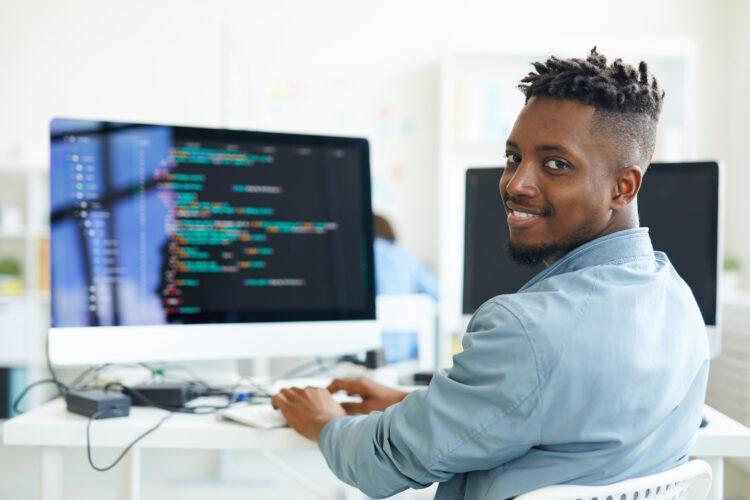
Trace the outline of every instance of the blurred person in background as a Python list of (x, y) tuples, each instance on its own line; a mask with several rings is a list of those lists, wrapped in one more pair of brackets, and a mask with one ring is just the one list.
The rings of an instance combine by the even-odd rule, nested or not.
[(387, 219), (381, 215), (373, 214), (374, 242), (375, 278), (376, 291), (377, 295), (406, 294), (427, 294), (437, 301), (437, 284), (434, 274), (412, 254), (397, 244), (395, 232)]

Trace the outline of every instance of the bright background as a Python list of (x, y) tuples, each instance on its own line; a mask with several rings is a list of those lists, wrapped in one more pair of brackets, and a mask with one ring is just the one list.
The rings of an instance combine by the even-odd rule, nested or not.
[(747, 1), (637, 0), (621, 5), (595, 1), (561, 2), (486, 2), (384, 1), (369, 7), (359, 2), (227, 1), (4, 1), (0, 3), (0, 150), (5, 156), (45, 162), (47, 146), (47, 123), (52, 116), (77, 116), (117, 120), (364, 135), (372, 141), (374, 178), (376, 185), (375, 207), (392, 218), (405, 245), (431, 265), (438, 267), (438, 181), (440, 98), (440, 63), (449, 50), (511, 46), (520, 53), (543, 46), (552, 55), (562, 45), (575, 47), (579, 57), (594, 45), (611, 58), (620, 56), (609, 47), (643, 43), (642, 59), (660, 51), (659, 43), (687, 42), (695, 47), (694, 91), (695, 140), (690, 159), (721, 159), (727, 163), (727, 252), (750, 262), (750, 224), (742, 224), (750, 203), (742, 188), (750, 182), (750, 170), (743, 168), (750, 100), (746, 99), (750, 62), (746, 56), (750, 43), (750, 6)]
[[(740, 263), (740, 284), (750, 288), (750, 198), (745, 192), (750, 181), (745, 155), (750, 138), (748, 89), (750, 85), (750, 3), (746, 0), (633, 0), (629, 2), (539, 0), (535, 2), (390, 0), (377, 2), (327, 1), (133, 0), (126, 2), (86, 0), (64, 1), (0, 0), (0, 164), (15, 172), (0, 177), (0, 206), (21, 203), (28, 228), (38, 224), (43, 233), (44, 199), (44, 174), (30, 177), (29, 201), (16, 203), (14, 183), (23, 182), (23, 171), (42, 172), (48, 165), (47, 127), (51, 117), (64, 116), (113, 120), (363, 136), (371, 140), (374, 208), (392, 220), (401, 243), (437, 272), (442, 285), (440, 310), (445, 328), (455, 329), (458, 317), (463, 168), (502, 161), (504, 134), (523, 99), (511, 86), (531, 68), (527, 62), (552, 54), (583, 57), (594, 44), (610, 59), (621, 56), (628, 62), (650, 61), (667, 92), (657, 160), (723, 160), (725, 167), (725, 254)], [(21, 252), (0, 235), (0, 252)], [(497, 96), (487, 92), (499, 81), (509, 90)], [(495, 104), (496, 114), (477, 116)]]

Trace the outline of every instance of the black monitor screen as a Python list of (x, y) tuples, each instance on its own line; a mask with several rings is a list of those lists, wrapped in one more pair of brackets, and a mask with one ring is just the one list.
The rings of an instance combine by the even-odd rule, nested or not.
[(177, 323), (293, 321), (374, 318), (373, 267), (368, 142), (363, 139), (254, 132), (229, 130), (57, 119), (51, 123), (51, 224), (52, 322), (55, 327), (154, 325)]
[[(702, 163), (655, 163), (647, 170), (638, 198), (641, 227), (649, 227), (654, 248), (665, 252), (678, 272), (692, 289), (707, 325), (716, 325), (718, 217), (718, 167), (715, 162)], [(502, 168), (480, 168), (467, 170), (466, 192), (463, 309), (464, 314), (471, 314), (485, 301), (496, 295), (515, 292), (544, 267), (530, 268), (518, 265), (509, 258), (506, 251), (508, 236), (506, 217), (500, 198), (498, 186)]]
[(679, 274), (691, 288), (707, 325), (716, 325), (717, 293), (718, 237), (719, 183), (718, 165), (714, 162), (698, 163), (655, 163), (650, 166), (644, 178), (638, 197), (640, 221), (641, 226), (649, 227), (654, 249), (665, 252)]

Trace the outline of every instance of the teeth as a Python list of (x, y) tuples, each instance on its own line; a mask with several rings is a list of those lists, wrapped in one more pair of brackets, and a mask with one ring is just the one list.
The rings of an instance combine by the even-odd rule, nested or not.
[(516, 217), (523, 218), (527, 218), (534, 217), (537, 215), (533, 214), (527, 213), (514, 210), (513, 213)]

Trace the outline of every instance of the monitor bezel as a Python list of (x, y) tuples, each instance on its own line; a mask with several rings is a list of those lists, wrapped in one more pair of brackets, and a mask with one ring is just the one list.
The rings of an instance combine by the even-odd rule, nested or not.
[(376, 320), (371, 320), (217, 324), (166, 325), (156, 326), (70, 327), (49, 328), (49, 360), (56, 365), (84, 365), (108, 363), (209, 360), (284, 357), (309, 355), (324, 356), (363, 351), (380, 345), (380, 332)]

